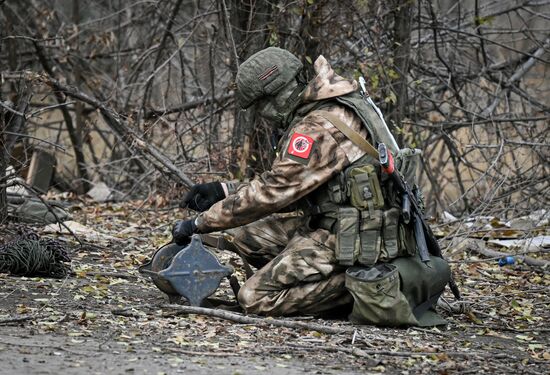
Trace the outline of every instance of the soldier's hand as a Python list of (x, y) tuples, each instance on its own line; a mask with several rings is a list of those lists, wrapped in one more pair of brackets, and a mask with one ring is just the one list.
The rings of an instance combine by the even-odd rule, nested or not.
[(198, 184), (194, 185), (184, 198), (180, 205), (183, 208), (187, 207), (196, 211), (201, 212), (208, 210), (212, 205), (226, 197), (224, 190), (220, 182), (210, 182), (212, 183)]
[(190, 238), (193, 234), (197, 232), (197, 227), (195, 223), (195, 219), (188, 220), (178, 220), (175, 224), (172, 230), (173, 242), (179, 245), (185, 245), (190, 242)]

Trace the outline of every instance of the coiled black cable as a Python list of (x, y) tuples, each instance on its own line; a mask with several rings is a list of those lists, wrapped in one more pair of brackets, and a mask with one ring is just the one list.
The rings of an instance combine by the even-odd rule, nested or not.
[(13, 240), (3, 245), (0, 245), (0, 273), (8, 273), (21, 276), (41, 276), (57, 278), (65, 277), (70, 270), (70, 259), (68, 255), (64, 244), (53, 239), (41, 238), (34, 232), (24, 234)]

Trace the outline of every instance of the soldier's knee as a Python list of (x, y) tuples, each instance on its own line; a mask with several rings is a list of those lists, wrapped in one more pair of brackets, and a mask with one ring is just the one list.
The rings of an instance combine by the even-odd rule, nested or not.
[(247, 312), (252, 313), (256, 313), (253, 308), (257, 302), (257, 296), (254, 289), (248, 286), (246, 282), (240, 289), (238, 294), (237, 299), (241, 307)]

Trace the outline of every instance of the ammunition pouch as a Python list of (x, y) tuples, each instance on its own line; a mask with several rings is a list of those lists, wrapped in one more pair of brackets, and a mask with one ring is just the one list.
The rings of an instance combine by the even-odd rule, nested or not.
[(359, 230), (359, 212), (356, 208), (343, 206), (338, 208), (338, 230), (337, 234), (336, 257), (341, 265), (350, 266), (354, 264), (358, 254)]

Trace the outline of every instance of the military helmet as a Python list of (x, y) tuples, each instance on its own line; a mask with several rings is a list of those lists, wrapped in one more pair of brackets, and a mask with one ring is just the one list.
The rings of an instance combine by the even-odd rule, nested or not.
[(239, 67), (236, 79), (237, 87), (237, 96), (238, 104), (243, 108), (248, 108), (257, 100), (263, 97), (277, 94), (284, 86), (297, 76), (303, 66), (300, 60), (290, 52), (276, 47), (270, 47), (254, 54), (243, 63)]

